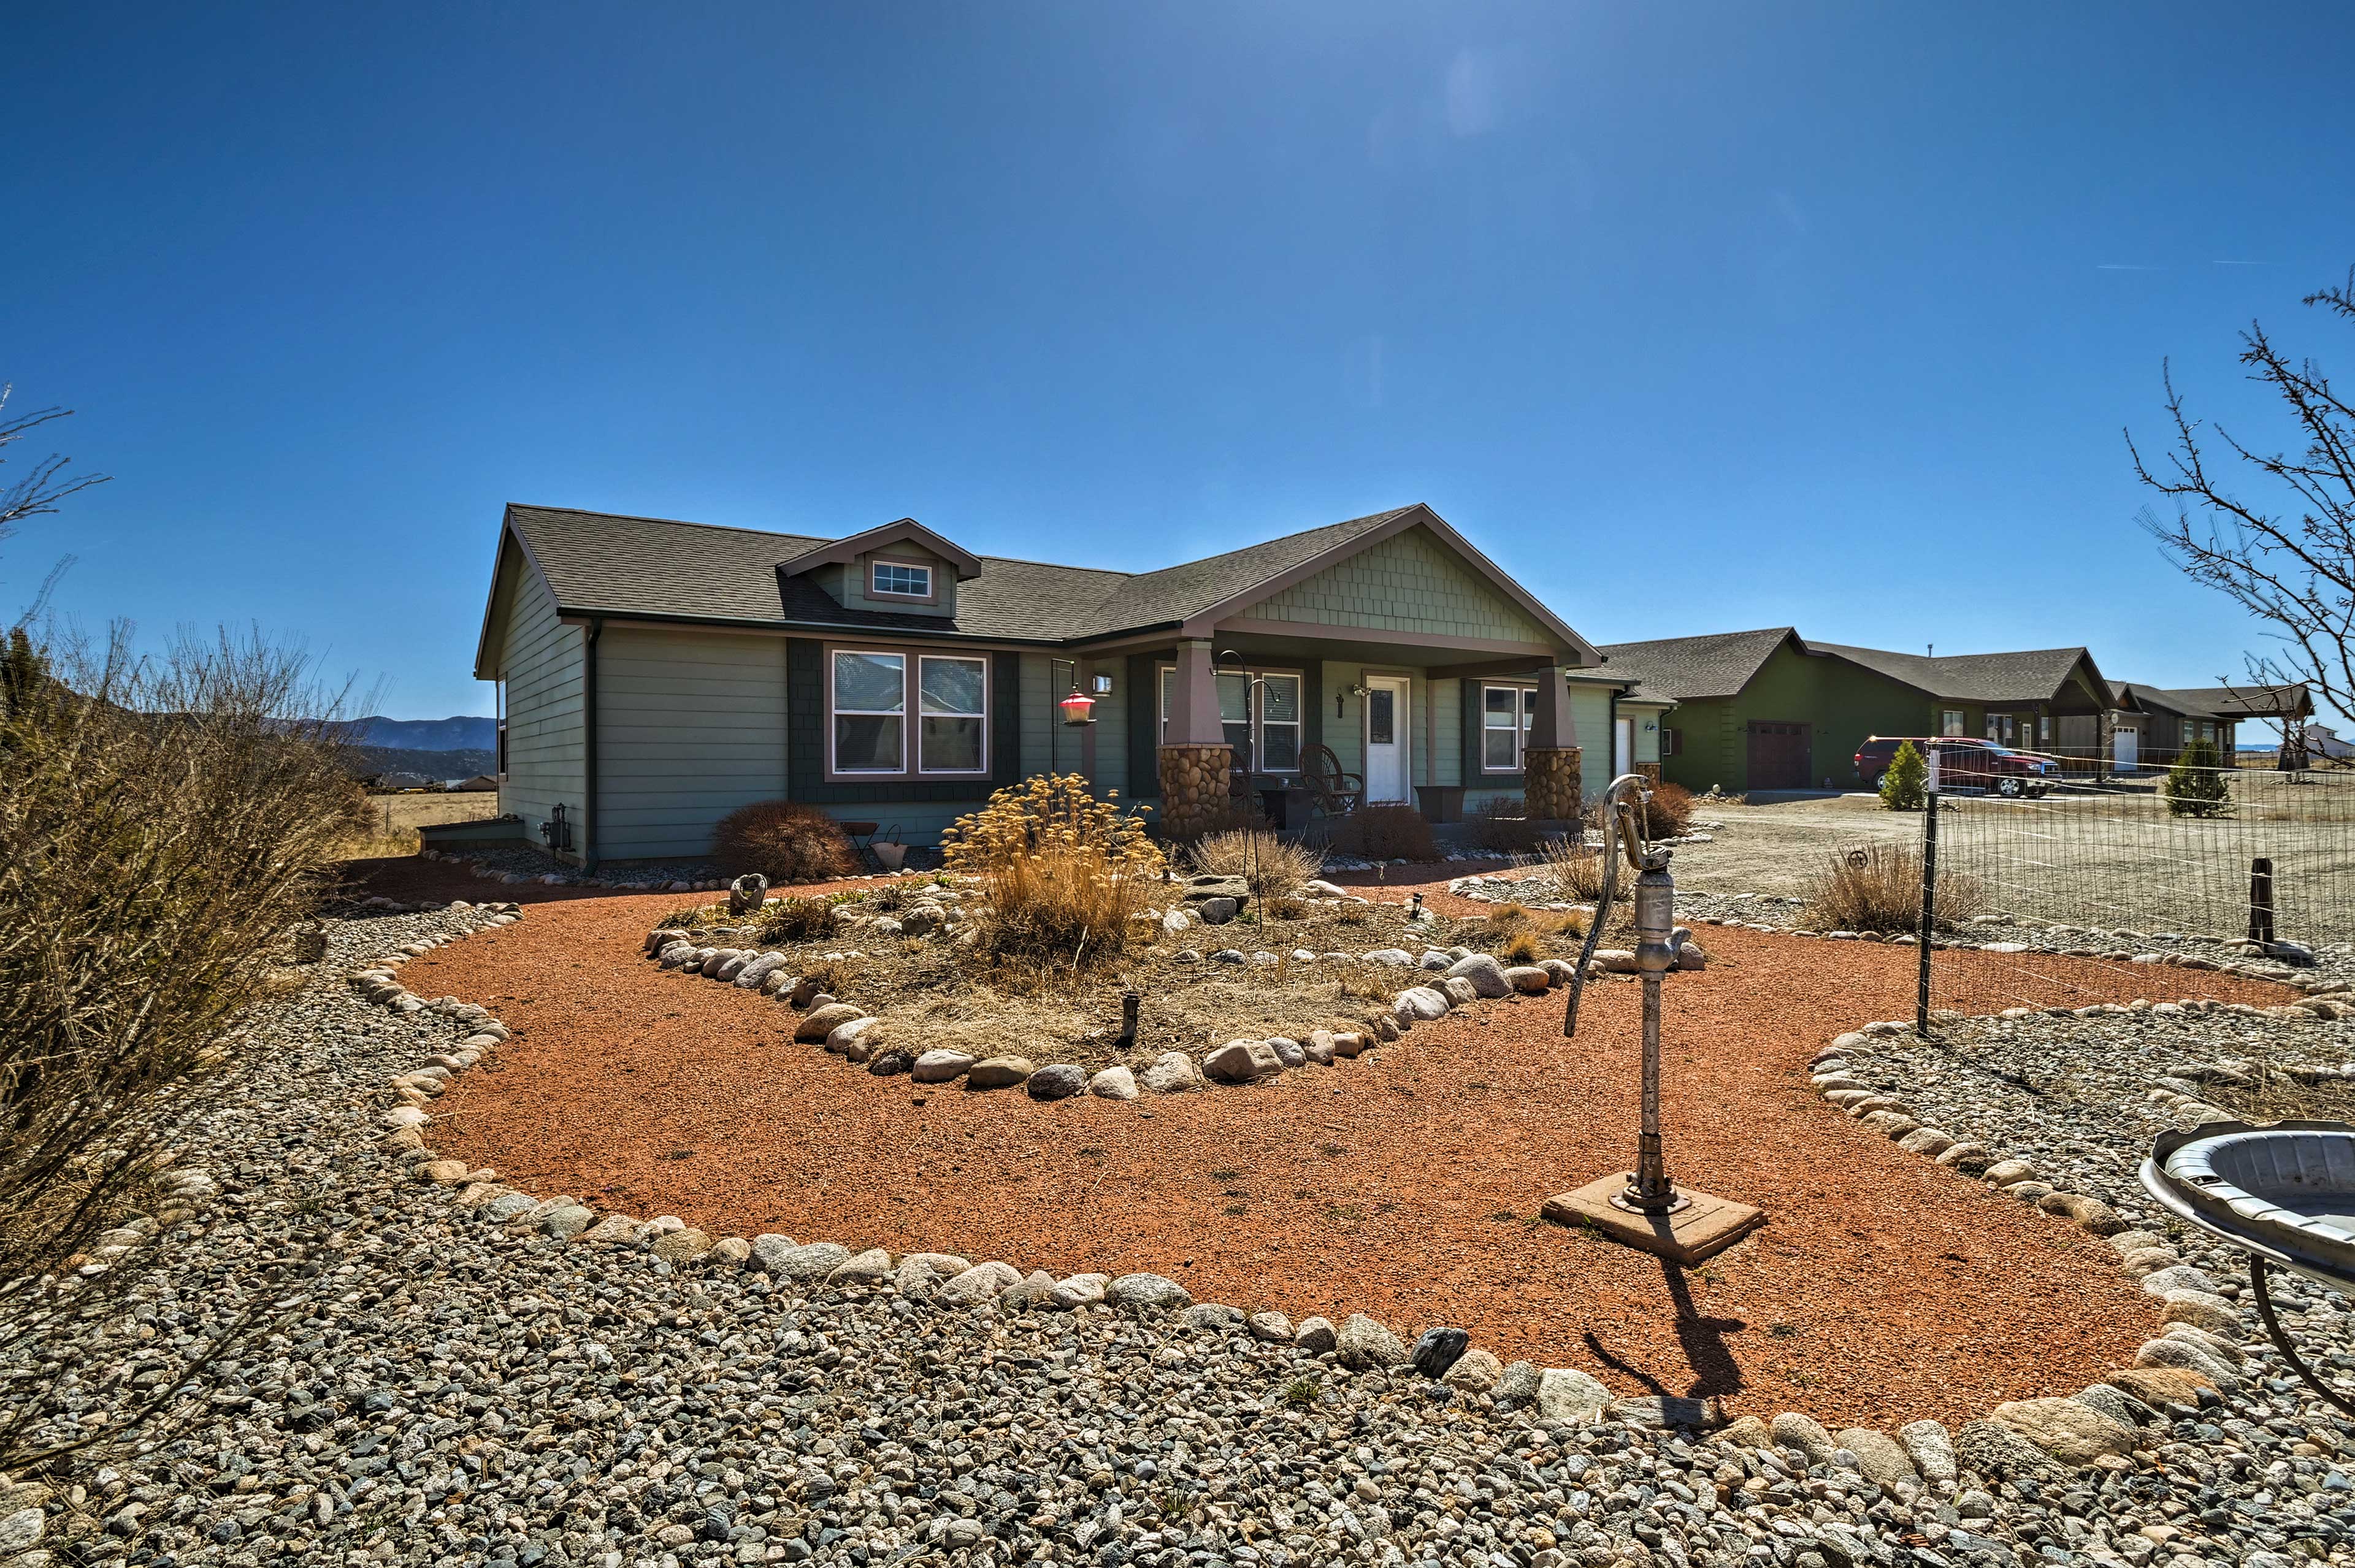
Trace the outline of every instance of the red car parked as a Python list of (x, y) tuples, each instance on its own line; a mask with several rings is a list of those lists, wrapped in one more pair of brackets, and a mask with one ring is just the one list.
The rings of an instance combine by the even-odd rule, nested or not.
[(1853, 757), (1859, 779), (1876, 790), (1899, 748), (1910, 741), (1927, 763), (1935, 748), (1942, 789), (1982, 789), (2005, 796), (2041, 795), (2047, 792), (2060, 771), (2057, 763), (2017, 752), (1995, 742), (1964, 737), (1875, 737), (1866, 740)]

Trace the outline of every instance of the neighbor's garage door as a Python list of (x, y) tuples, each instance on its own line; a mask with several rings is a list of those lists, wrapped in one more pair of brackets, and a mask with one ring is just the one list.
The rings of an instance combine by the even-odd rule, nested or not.
[(1749, 790), (1803, 789), (1812, 786), (1810, 764), (1810, 726), (1806, 723), (1753, 720), (1748, 726), (1748, 786)]

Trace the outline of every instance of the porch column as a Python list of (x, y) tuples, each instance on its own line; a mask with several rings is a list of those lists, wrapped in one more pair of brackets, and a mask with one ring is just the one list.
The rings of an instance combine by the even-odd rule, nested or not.
[(1211, 829), (1229, 811), (1229, 776), (1232, 760), (1220, 717), (1211, 642), (1192, 640), (1178, 643), (1167, 731), (1157, 750), (1162, 834), (1172, 839), (1191, 839)]
[(1565, 667), (1552, 666), (1540, 670), (1536, 706), (1524, 754), (1524, 796), (1527, 814), (1532, 819), (1571, 821), (1579, 817), (1582, 800), (1581, 753), (1570, 702)]

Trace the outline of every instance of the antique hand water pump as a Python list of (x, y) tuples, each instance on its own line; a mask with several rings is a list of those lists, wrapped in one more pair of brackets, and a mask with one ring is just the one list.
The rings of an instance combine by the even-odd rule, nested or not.
[(1564, 1037), (1575, 1037), (1584, 983), (1616, 892), (1619, 857), (1623, 854), (1636, 873), (1632, 904), (1636, 964), (1642, 986), (1640, 1116), (1636, 1168), (1547, 1200), (1543, 1211), (1550, 1219), (1590, 1223), (1614, 1238), (1688, 1264), (1730, 1245), (1765, 1219), (1761, 1210), (1678, 1187), (1667, 1173), (1660, 1121), (1660, 1044), (1663, 978), (1676, 964), (1674, 892), (1668, 848), (1646, 846), (1640, 812), (1646, 797), (1644, 779), (1629, 773), (1614, 780), (1604, 795), (1604, 881), (1570, 988), (1564, 1023)]

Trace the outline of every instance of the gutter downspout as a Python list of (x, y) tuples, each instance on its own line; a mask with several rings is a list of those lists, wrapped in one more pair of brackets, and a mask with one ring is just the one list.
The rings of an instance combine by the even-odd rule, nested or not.
[(591, 618), (585, 645), (584, 695), (584, 847), (580, 854), (582, 869), (594, 869), (601, 819), (599, 816), (598, 649), (603, 625), (603, 617)]

